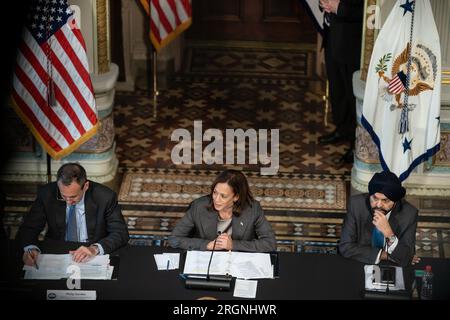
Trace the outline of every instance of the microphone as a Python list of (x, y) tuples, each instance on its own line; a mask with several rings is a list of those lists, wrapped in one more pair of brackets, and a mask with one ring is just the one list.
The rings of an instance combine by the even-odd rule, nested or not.
[[(208, 281), (210, 281), (210, 267), (212, 260), (213, 255), (214, 253), (217, 240), (217, 236), (216, 239), (214, 241), (213, 246), (210, 257), (207, 270), (206, 279)], [(218, 237), (221, 233), (220, 230), (219, 232), (218, 230)]]
[[(210, 268), (212, 260), (213, 255), (215, 251), (216, 244), (217, 238), (214, 241), (213, 246), (208, 264), (207, 272), (205, 277), (197, 275), (187, 275), (185, 279), (185, 287), (189, 289), (215, 290), (224, 291), (230, 291), (232, 278), (230, 275), (216, 275), (210, 276)], [(218, 231), (218, 235), (219, 235), (229, 230), (231, 223), (223, 232)]]
[[(210, 279), (210, 267), (212, 260), (213, 255), (214, 253), (217, 240), (217, 236), (216, 239), (214, 241), (212, 250), (209, 261), (207, 271), (206, 278), (208, 282)], [(222, 233), (226, 233), (230, 228), (232, 224), (232, 222), (230, 222), (227, 227), (226, 227), (224, 231), (218, 231), (217, 234), (219, 237)]]

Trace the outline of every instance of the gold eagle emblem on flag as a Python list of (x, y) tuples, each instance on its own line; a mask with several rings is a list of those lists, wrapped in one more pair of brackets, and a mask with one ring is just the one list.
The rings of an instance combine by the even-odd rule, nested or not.
[[(408, 43), (404, 50), (395, 58), (392, 64), (391, 75), (391, 79), (385, 75), (387, 69), (387, 65), (392, 55), (387, 54), (380, 58), (375, 70), (378, 74), (379, 78), (383, 80), (385, 84), (382, 85), (381, 95), (384, 100), (391, 103), (391, 110), (404, 108), (401, 99), (406, 92), (408, 68), (408, 57), (410, 49), (410, 43)], [(417, 44), (412, 53), (409, 75), (410, 74), (408, 96), (417, 96), (422, 92), (433, 89), (435, 83), (437, 72), (437, 60), (435, 54), (427, 47), (421, 44)], [(411, 110), (415, 108), (415, 104), (411, 104), (407, 107)]]

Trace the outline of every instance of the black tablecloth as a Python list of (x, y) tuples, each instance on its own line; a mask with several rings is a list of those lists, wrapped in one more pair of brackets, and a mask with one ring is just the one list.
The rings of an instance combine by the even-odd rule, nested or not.
[[(364, 264), (337, 255), (325, 254), (279, 253), (279, 278), (259, 280), (256, 299), (274, 300), (279, 299), (287, 300), (298, 299), (360, 299), (364, 297)], [(162, 299), (166, 300), (189, 299), (196, 299), (210, 297), (221, 299), (234, 299), (232, 291), (224, 292), (186, 289), (182, 280), (178, 274), (183, 270), (158, 271), (152, 254), (166, 252), (182, 252), (170, 248), (137, 246), (126, 246), (110, 255), (120, 257), (118, 279), (109, 281), (99, 280), (81, 280), (81, 290), (97, 290), (97, 299)], [(55, 289), (66, 290), (66, 280), (26, 280), (20, 279), (23, 275), (20, 252), (12, 243), (7, 248), (7, 253), (3, 252), (1, 278), (2, 290), (9, 290), (11, 294), (24, 298), (46, 299), (46, 289)], [(428, 264), (432, 265), (435, 276), (434, 283), (434, 299), (448, 299), (450, 295), (450, 259), (439, 259), (423, 258), (420, 264), (415, 266), (414, 269), (423, 269)], [(68, 249), (75, 249), (79, 244), (47, 241), (41, 245), (42, 253), (68, 253)], [(413, 277), (413, 268), (405, 268), (404, 272), (408, 289), (410, 289)], [(7, 256), (7, 263), (3, 258)]]

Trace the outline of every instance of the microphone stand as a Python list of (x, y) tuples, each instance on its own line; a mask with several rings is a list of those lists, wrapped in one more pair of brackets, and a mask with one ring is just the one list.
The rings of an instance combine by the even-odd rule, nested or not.
[[(213, 242), (213, 248), (210, 257), (207, 270), (206, 277), (204, 277), (197, 275), (186, 275), (185, 287), (189, 289), (217, 290), (222, 291), (231, 291), (231, 283), (232, 277), (229, 275), (216, 275), (210, 276), (210, 267), (215, 249), (217, 238)], [(231, 222), (230, 224), (224, 232), (228, 231), (228, 230), (231, 225)], [(219, 236), (222, 232), (218, 231)]]
[[(207, 270), (206, 279), (208, 281), (210, 281), (210, 266), (212, 261), (213, 253), (214, 253), (217, 239), (217, 237), (214, 241), (213, 246), (210, 257)], [(218, 235), (220, 235), (220, 231), (219, 230)]]
[[(385, 247), (387, 258), (388, 263), (389, 261), (389, 253), (388, 248), (389, 250), (388, 240), (389, 239), (385, 238)], [(389, 272), (389, 278), (387, 280), (386, 285), (387, 283), (386, 290), (386, 295), (389, 295), (389, 282), (391, 278), (390, 269)]]
[[(386, 284), (386, 295), (389, 295), (390, 291), (390, 282), (392, 279), (393, 283), (393, 287), (395, 287), (396, 280), (395, 273), (396, 271), (394, 267), (389, 266), (389, 262), (391, 261), (390, 255), (388, 250), (390, 246), (388, 239), (389, 238), (385, 238), (385, 243), (384, 247), (386, 252), (387, 257), (387, 261), (388, 265), (387, 264), (388, 278)], [(394, 261), (395, 263), (395, 260), (391, 260)]]
[[(210, 266), (212, 261), (213, 253), (214, 253), (217, 239), (217, 236), (216, 239), (214, 241), (212, 250), (210, 258), (208, 265), (207, 272), (207, 279), (209, 282), (210, 276)], [(218, 231), (217, 234), (219, 237), (222, 233), (226, 233), (230, 228), (232, 224), (232, 222), (230, 222), (227, 227), (226, 227), (224, 231)]]

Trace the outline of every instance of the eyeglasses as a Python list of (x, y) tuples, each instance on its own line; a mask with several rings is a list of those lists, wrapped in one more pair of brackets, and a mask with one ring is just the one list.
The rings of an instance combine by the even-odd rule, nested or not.
[(388, 198), (384, 198), (382, 199), (378, 198), (374, 195), (371, 195), (370, 198), (371, 201), (377, 203), (377, 202), (381, 202), (383, 205), (387, 205), (393, 202), (393, 201)]
[[(73, 200), (81, 196), (80, 195), (80, 194), (73, 196), (64, 197), (61, 193), (58, 186), (57, 185), (56, 196), (56, 200), (60, 201), (64, 201), (65, 202), (69, 200)], [(86, 183), (86, 181), (81, 188), (81, 194), (83, 194), (84, 190), (83, 190)]]

